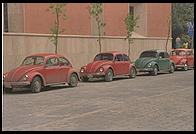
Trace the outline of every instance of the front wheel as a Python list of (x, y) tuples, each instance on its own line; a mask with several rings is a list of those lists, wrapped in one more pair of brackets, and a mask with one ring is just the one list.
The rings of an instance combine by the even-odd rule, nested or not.
[(156, 76), (158, 73), (158, 69), (157, 65), (155, 65), (152, 72), (150, 73), (154, 76)]
[(175, 68), (173, 64), (172, 65), (171, 63), (169, 72), (172, 73), (174, 72)]
[(74, 73), (73, 72), (70, 78), (70, 83), (68, 83), (70, 87), (76, 87), (78, 83), (78, 76)]
[(31, 85), (31, 89), (33, 93), (39, 93), (41, 90), (42, 86), (42, 82), (40, 78), (41, 77), (35, 77), (32, 82)]
[(130, 70), (130, 73), (129, 78), (135, 78), (136, 76), (136, 70), (133, 66)]
[(110, 69), (109, 68), (105, 76), (105, 81), (109, 82), (113, 80), (113, 71)]

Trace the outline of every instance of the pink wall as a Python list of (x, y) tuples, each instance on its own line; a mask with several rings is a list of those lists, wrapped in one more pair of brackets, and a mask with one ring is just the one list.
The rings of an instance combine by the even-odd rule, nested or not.
[(147, 35), (151, 37), (166, 37), (168, 32), (168, 25), (167, 21), (169, 16), (171, 12), (171, 3), (150, 3), (148, 4), (147, 5)]
[(124, 19), (127, 15), (128, 11), (128, 3), (104, 3), (104, 21), (106, 22), (106, 26), (105, 26), (104, 30), (106, 33), (106, 35), (121, 36), (127, 35), (126, 34), (126, 28), (124, 23)]
[[(55, 17), (51, 12), (47, 12), (46, 9), (47, 8), (49, 7), (49, 3), (26, 3), (24, 4), (25, 12), (25, 18), (24, 16), (25, 22), (25, 32), (30, 33), (51, 33), (50, 30), (50, 28), (54, 26), (54, 21)], [(62, 34), (77, 35), (87, 35), (91, 34), (90, 16), (87, 9), (85, 8), (89, 5), (86, 3), (79, 3), (75, 4), (73, 3), (69, 3), (66, 7), (66, 12), (67, 18), (64, 22), (61, 18), (60, 23), (60, 28), (64, 28), (67, 30)]]

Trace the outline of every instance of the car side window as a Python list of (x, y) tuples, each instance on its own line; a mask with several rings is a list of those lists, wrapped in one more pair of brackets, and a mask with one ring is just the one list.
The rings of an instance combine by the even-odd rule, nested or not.
[(124, 61), (129, 61), (130, 60), (128, 56), (124, 54)]
[(120, 53), (119, 55), (116, 55), (115, 60), (116, 61), (123, 61), (123, 57)]
[(47, 66), (58, 66), (58, 61), (57, 57), (52, 57), (54, 58), (49, 58), (46, 63)]
[(159, 58), (164, 58), (164, 52), (160, 52), (159, 54)]
[(164, 58), (165, 56), (165, 58), (169, 58), (169, 55), (166, 51), (165, 54)]
[(191, 56), (192, 54), (192, 52), (191, 51), (187, 51), (187, 56)]
[(69, 65), (69, 61), (62, 57), (60, 57), (59, 60), (60, 60), (60, 64), (63, 66), (68, 66)]

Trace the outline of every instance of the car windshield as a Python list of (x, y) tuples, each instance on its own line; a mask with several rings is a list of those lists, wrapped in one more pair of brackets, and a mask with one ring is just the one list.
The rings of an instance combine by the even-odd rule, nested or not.
[(175, 50), (177, 51), (172, 51), (171, 54), (173, 56), (177, 56), (175, 55), (181, 56), (185, 56), (186, 55), (185, 51), (181, 50)]
[(112, 54), (108, 54), (104, 53), (106, 54), (99, 54), (95, 56), (94, 61), (105, 60), (113, 60), (113, 55)]
[(157, 52), (149, 51), (145, 51), (147, 52), (143, 52), (140, 56), (140, 58), (147, 57), (155, 57), (156, 59), (157, 55)]
[(25, 59), (22, 64), (22, 66), (31, 65), (43, 65), (44, 59), (44, 57), (38, 56), (32, 56), (34, 57), (29, 57), (25, 58)]

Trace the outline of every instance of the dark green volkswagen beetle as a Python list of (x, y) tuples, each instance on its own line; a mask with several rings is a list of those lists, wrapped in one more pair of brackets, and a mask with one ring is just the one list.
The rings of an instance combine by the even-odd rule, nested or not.
[(135, 65), (137, 69), (138, 72), (148, 72), (155, 76), (159, 73), (157, 72), (166, 71), (170, 71), (168, 72), (172, 73), (174, 72), (175, 64), (171, 59), (170, 61), (170, 58), (167, 52), (163, 50), (159, 50), (155, 49), (156, 50), (149, 50), (142, 52), (139, 58), (135, 61)]

